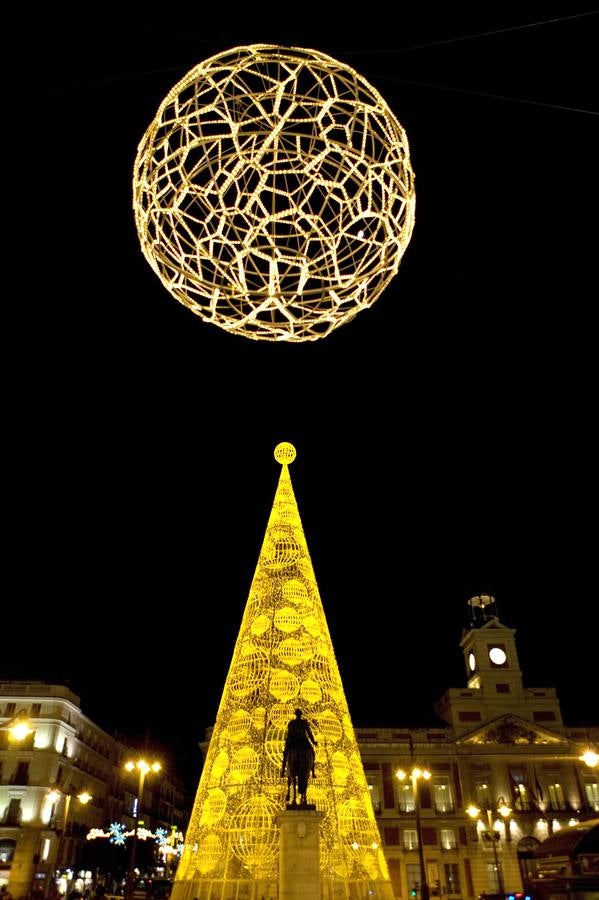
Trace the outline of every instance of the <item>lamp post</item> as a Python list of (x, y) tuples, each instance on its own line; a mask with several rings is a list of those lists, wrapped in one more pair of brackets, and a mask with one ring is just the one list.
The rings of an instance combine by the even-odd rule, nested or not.
[[(5, 719), (0, 726), (0, 736), (3, 740), (0, 744), (0, 750), (6, 750), (10, 752), (14, 744), (21, 744), (35, 732), (32, 723), (25, 709), (21, 709), (14, 715)], [(21, 881), (19, 888), (25, 887), (27, 891), (27, 887), (23, 882), (27, 876), (23, 874), (29, 869), (29, 860), (33, 869), (34, 861), (24, 849), (22, 860), (27, 856), (25, 863), (21, 860), (15, 869), (21, 868), (21, 873), (13, 869), (9, 874), (9, 880), (13, 876), (14, 880), (12, 886), (14, 890), (14, 883)], [(7, 807), (3, 824), (13, 827), (21, 827), (21, 812), (12, 811), (12, 800)], [(28, 747), (27, 744), (24, 749), (33, 749), (33, 738)], [(27, 846), (27, 838), (23, 838), (23, 845)], [(17, 774), (19, 771), (19, 765), (17, 760)], [(22, 802), (17, 800), (17, 806)], [(25, 834), (20, 831), (20, 836)]]
[(128, 761), (124, 767), (129, 773), (136, 769), (139, 771), (138, 781), (137, 800), (134, 815), (134, 831), (131, 850), (130, 865), (125, 892), (125, 897), (132, 898), (135, 884), (135, 872), (137, 853), (138, 829), (140, 810), (143, 798), (143, 792), (146, 775), (150, 772), (156, 773), (161, 770), (161, 764), (156, 761), (149, 763), (144, 758), (140, 758), (134, 761)]
[[(71, 802), (73, 795), (69, 792), (63, 791), (57, 787), (53, 787), (48, 794), (48, 798), (54, 805), (58, 802), (61, 796), (64, 796), (64, 805), (62, 821), (62, 827), (60, 831), (56, 856), (55, 866), (56, 870), (60, 865), (67, 825)], [(92, 795), (85, 789), (75, 796), (79, 803), (85, 806), (92, 799)], [(50, 887), (51, 878), (49, 878), (46, 885), (46, 896)]]
[[(499, 893), (503, 894), (505, 891), (501, 863), (499, 860), (497, 850), (497, 843), (500, 839), (500, 832), (495, 831), (493, 819), (493, 808), (488, 801), (485, 810), (487, 818), (489, 839), (491, 840), (492, 844), (494, 859), (494, 867), (496, 874)], [(504, 819), (507, 840), (508, 828), (508, 824), (507, 820), (513, 810), (506, 804), (504, 798), (500, 797), (497, 802), (497, 810)], [(480, 817), (481, 811), (475, 804), (471, 804), (466, 810), (467, 814), (474, 819)]]
[[(417, 845), (419, 861), (420, 879), (420, 888), (421, 900), (429, 900), (430, 895), (426, 872), (423, 847), (418, 783), (419, 779), (428, 780), (432, 777), (430, 771), (421, 768), (417, 766), (413, 766), (408, 774), (402, 769), (396, 770), (396, 776), (398, 780), (403, 781), (409, 776), (411, 780), (414, 803), (414, 808), (416, 821)], [(411, 735), (409, 740), (411, 757), (413, 762), (413, 743)]]

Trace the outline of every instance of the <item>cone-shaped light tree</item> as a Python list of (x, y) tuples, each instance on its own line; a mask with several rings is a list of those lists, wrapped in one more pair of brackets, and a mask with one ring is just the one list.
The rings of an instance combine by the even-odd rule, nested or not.
[(286, 782), (280, 777), (287, 724), (299, 706), (318, 740), (315, 774), (308, 787), (308, 802), (324, 813), (320, 828), (320, 857), (324, 899), (394, 898), (367, 784), (288, 469), (296, 454), (293, 445), (283, 442), (275, 448), (275, 458), (283, 467), (211, 738), (173, 890), (173, 900), (218, 900), (225, 898), (277, 898), (278, 869), (278, 830), (273, 817), (285, 807)]

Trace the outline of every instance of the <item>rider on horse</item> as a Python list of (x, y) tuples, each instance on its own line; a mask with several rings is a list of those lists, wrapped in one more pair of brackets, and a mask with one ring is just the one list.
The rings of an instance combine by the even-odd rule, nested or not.
[[(289, 721), (287, 728), (287, 732), (285, 744), (284, 760), (290, 747), (308, 746), (312, 749), (318, 745), (315, 739), (309, 723), (302, 717), (302, 710), (298, 708), (294, 711), (296, 718)], [(314, 766), (312, 763), (312, 774), (314, 777)]]
[[(293, 759), (293, 773), (288, 773), (299, 777), (299, 792), (305, 798), (305, 792), (309, 772), (315, 777), (314, 767), (315, 763), (315, 748), (317, 744), (310, 726), (308, 722), (302, 718), (302, 709), (295, 709), (295, 719), (289, 721), (287, 728), (282, 765), (282, 776)], [(303, 771), (298, 771), (298, 766)]]

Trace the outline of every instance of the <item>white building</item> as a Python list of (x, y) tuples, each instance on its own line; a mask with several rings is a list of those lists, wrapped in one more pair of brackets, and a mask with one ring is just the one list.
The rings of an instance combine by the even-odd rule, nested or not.
[[(524, 687), (514, 631), (498, 620), (492, 596), (472, 598), (474, 615), (472, 627), (464, 631), (461, 643), (467, 682), (461, 687), (447, 689), (434, 708), (438, 722), (427, 728), (359, 728), (355, 729), (396, 897), (447, 896), (448, 900), (471, 900), (483, 893), (529, 890), (535, 869), (535, 853), (543, 839), (575, 822), (596, 818), (599, 812), (599, 770), (579, 759), (585, 750), (599, 749), (599, 726), (571, 727), (564, 724), (555, 687)], [(427, 773), (427, 778), (397, 780), (397, 770), (411, 771), (416, 764)]]
[[(47, 895), (52, 872), (65, 870), (77, 863), (90, 828), (101, 828), (116, 820), (133, 826), (137, 800), (136, 786), (123, 778), (123, 765), (134, 751), (110, 735), (84, 715), (80, 707), (80, 698), (66, 686), (32, 681), (0, 681), (0, 885), (7, 885), (14, 898)], [(145, 783), (138, 815), (143, 812), (146, 827), (153, 828), (159, 825), (183, 829), (186, 822), (185, 793), (175, 779), (162, 777)], [(12, 739), (7, 727), (20, 713), (31, 720), (32, 733), (20, 742)], [(86, 792), (92, 797), (86, 804), (78, 798)]]

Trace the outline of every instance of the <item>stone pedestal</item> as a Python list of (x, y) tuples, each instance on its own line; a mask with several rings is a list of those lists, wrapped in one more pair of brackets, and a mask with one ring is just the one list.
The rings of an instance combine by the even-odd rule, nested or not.
[(279, 889), (278, 900), (321, 900), (321, 882), (319, 862), (320, 835), (319, 828), (324, 812), (298, 807), (281, 812), (274, 819), (280, 831), (279, 866)]

